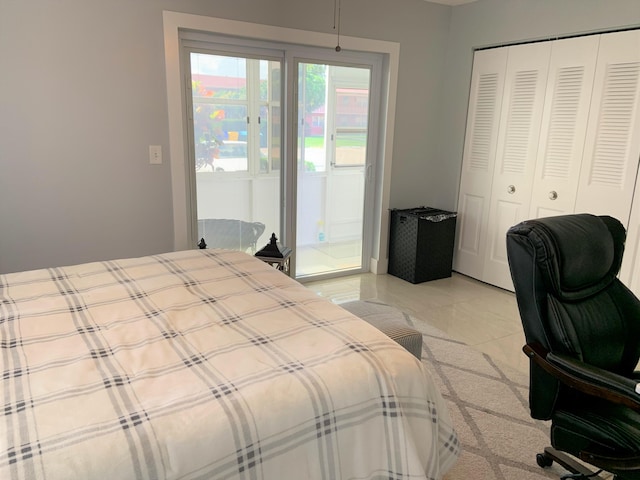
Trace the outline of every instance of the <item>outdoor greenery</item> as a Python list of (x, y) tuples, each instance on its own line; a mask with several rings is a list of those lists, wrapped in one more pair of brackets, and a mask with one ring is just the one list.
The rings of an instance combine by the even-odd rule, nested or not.
[[(343, 136), (338, 138), (337, 142), (337, 146), (340, 147), (353, 146), (351, 147), (360, 146), (366, 146), (366, 134), (358, 134), (356, 135), (351, 135), (347, 137)], [(305, 136), (305, 148), (322, 148), (324, 145), (324, 136)]]
[[(247, 142), (247, 108), (244, 102), (247, 97), (247, 89), (245, 84), (232, 87), (213, 88), (205, 85), (201, 80), (192, 80), (194, 140), (196, 152), (196, 164), (201, 167), (220, 157), (220, 148), (226, 140)], [(326, 105), (327, 65), (301, 63), (299, 79), (303, 105), (303, 112), (313, 112)], [(366, 145), (366, 132), (347, 132), (338, 133), (336, 147), (361, 147)], [(304, 136), (305, 148), (324, 148), (324, 135)], [(271, 83), (265, 79), (261, 79), (259, 84), (261, 100), (268, 98), (268, 88), (278, 90), (277, 85)], [(260, 122), (260, 147), (266, 146), (267, 132), (267, 122)], [(268, 159), (261, 149), (260, 154), (260, 172), (267, 172)], [(304, 170), (315, 171), (314, 163), (306, 161)]]
[(324, 137), (322, 136), (308, 136), (306, 137), (305, 138), (305, 148), (322, 148), (324, 145)]
[(299, 75), (299, 80), (300, 82), (304, 81), (305, 89), (305, 103), (304, 107), (306, 112), (312, 112), (325, 104), (326, 76), (326, 65), (312, 64), (301, 64), (301, 68), (304, 68), (304, 75)]

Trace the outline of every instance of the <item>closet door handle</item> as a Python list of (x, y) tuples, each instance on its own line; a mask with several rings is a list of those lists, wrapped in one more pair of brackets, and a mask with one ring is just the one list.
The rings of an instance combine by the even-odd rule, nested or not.
[(516, 191), (516, 189), (514, 185), (509, 185), (507, 189), (507, 193), (510, 194), (514, 194)]
[(550, 191), (549, 194), (549, 199), (552, 200), (556, 200), (558, 197), (558, 195), (556, 191)]

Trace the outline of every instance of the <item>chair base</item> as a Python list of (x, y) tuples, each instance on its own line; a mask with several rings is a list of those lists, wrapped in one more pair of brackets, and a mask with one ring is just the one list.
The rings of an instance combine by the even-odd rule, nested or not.
[(570, 456), (551, 447), (546, 447), (543, 453), (536, 454), (536, 460), (539, 466), (543, 468), (551, 466), (554, 461), (572, 473), (562, 476), (560, 480), (571, 479), (586, 479), (605, 480), (599, 474), (601, 470), (594, 472), (590, 470)]

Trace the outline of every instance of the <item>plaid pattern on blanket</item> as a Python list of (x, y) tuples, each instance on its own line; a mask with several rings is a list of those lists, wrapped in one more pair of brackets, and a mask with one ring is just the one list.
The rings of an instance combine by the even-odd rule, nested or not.
[(418, 360), (374, 328), (262, 262), (244, 253), (219, 250), (195, 250), (138, 258), (0, 275), (0, 368), (2, 375), (0, 426), (0, 479), (238, 479), (440, 478), (456, 460), (460, 448), (445, 405), (431, 379)]

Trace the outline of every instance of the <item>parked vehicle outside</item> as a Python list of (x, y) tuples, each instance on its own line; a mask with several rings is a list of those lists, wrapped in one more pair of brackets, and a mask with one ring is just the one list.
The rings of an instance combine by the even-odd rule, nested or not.
[(238, 141), (226, 140), (217, 147), (217, 157), (214, 155), (213, 164), (213, 169), (217, 172), (222, 172), (247, 171), (248, 167), (247, 141)]
[(247, 171), (248, 167), (247, 141), (225, 140), (216, 142), (212, 144), (201, 144), (196, 159), (196, 171), (230, 172)]

